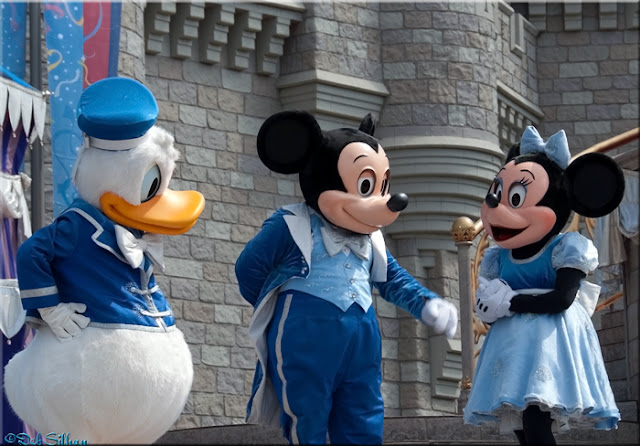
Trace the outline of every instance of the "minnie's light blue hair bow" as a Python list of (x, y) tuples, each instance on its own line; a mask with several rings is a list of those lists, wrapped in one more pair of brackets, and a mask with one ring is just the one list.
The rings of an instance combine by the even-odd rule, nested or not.
[(565, 132), (561, 130), (552, 135), (545, 143), (534, 126), (528, 126), (524, 131), (521, 139), (520, 150), (520, 154), (537, 153), (543, 153), (551, 160), (555, 162), (558, 166), (564, 170), (569, 165), (570, 159), (570, 153)]

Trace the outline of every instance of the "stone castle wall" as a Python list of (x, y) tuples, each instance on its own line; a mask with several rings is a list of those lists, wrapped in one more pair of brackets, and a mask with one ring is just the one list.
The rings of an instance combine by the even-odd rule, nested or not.
[[(175, 429), (243, 423), (256, 358), (246, 330), (253, 311), (238, 293), (233, 263), (246, 243), (277, 207), (302, 200), (296, 176), (274, 175), (263, 166), (256, 155), (255, 138), (263, 119), (285, 108), (304, 108), (314, 113), (325, 129), (357, 123), (367, 111), (378, 117), (377, 133), (391, 160), (394, 190), (408, 193), (411, 205), (386, 232), (388, 246), (403, 266), (432, 289), (455, 302), (458, 298), (456, 257), (449, 230), (457, 215), (479, 218), (479, 206), (492, 177), (502, 162), (507, 137), (500, 134), (509, 106), (520, 106), (520, 119), (536, 120), (543, 136), (564, 128), (574, 152), (635, 126), (638, 119), (638, 16), (625, 4), (615, 4), (615, 13), (600, 4), (584, 4), (579, 11), (562, 4), (530, 5), (528, 21), (504, 2), (374, 3), (364, 2), (300, 4), (286, 9), (271, 1), (259, 6), (197, 4), (123, 3), (119, 74), (142, 80), (154, 93), (160, 106), (159, 124), (174, 134), (181, 157), (170, 187), (200, 190), (208, 202), (200, 220), (188, 234), (165, 238), (166, 273), (157, 279), (168, 297), (192, 351), (195, 375), (191, 396)], [(377, 296), (375, 303), (383, 336), (383, 391), (387, 416), (455, 414), (460, 343), (429, 335), (428, 329)], [(637, 347), (637, 319), (634, 328), (620, 314), (602, 317), (603, 343), (619, 346), (627, 340)], [(619, 398), (628, 398), (629, 378), (637, 377), (637, 365), (615, 356), (607, 357)], [(637, 292), (637, 260), (631, 271)], [(637, 311), (637, 301), (628, 303), (628, 312)], [(629, 391), (637, 399), (637, 386)]]

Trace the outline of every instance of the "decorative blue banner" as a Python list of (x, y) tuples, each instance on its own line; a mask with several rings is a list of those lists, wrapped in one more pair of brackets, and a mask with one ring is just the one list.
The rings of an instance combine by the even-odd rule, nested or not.
[(48, 29), (46, 37), (49, 89), (53, 93), (50, 99), (52, 154), (54, 216), (56, 216), (70, 204), (77, 195), (72, 183), (71, 174), (79, 148), (82, 143), (82, 133), (76, 125), (76, 107), (83, 89), (84, 63), (83, 43), (84, 39), (83, 20), (83, 4), (79, 2), (72, 3), (60, 2), (47, 2), (43, 4), (45, 22)]
[(53, 92), (50, 101), (52, 148), (53, 190), (54, 217), (70, 204), (77, 195), (73, 185), (71, 175), (78, 151), (82, 143), (82, 133), (77, 126), (76, 117), (76, 107), (83, 89), (92, 83), (105, 77), (117, 76), (120, 28), (121, 2), (58, 2), (48, 1), (43, 4), (45, 21), (47, 27), (46, 40), (47, 48), (49, 89)]
[(12, 2), (2, 1), (0, 5), (1, 19), (0, 23), (1, 35), (0, 58), (1, 65), (21, 79), (25, 78), (26, 66), (25, 62), (26, 56), (26, 8), (27, 4), (24, 2)]

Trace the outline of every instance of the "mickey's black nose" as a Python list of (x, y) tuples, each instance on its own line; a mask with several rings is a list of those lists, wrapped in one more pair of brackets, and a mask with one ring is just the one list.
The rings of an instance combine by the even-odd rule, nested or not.
[(498, 206), (499, 202), (497, 195), (492, 193), (486, 194), (485, 201), (490, 208), (495, 208)]
[(408, 201), (408, 196), (403, 193), (398, 193), (400, 194), (395, 194), (389, 199), (387, 203), (387, 207), (393, 212), (399, 212), (406, 208)]

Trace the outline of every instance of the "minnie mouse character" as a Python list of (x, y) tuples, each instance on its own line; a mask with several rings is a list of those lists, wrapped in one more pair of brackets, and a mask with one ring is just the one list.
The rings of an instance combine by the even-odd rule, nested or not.
[(258, 234), (248, 243), (235, 265), (241, 295), (255, 308), (249, 331), (258, 354), (253, 390), (247, 411), (247, 422), (282, 427), (284, 436), (292, 443), (325, 443), (328, 431), (332, 443), (381, 444), (384, 412), (381, 390), (381, 339), (372, 299), (372, 284), (384, 299), (404, 309), (439, 333), (453, 338), (457, 327), (457, 308), (421, 285), (400, 266), (387, 250), (380, 229), (392, 223), (409, 200), (405, 194), (389, 194), (390, 168), (385, 152), (373, 136), (374, 124), (370, 114), (364, 118), (358, 130), (346, 128), (323, 132), (312, 115), (298, 111), (284, 111), (265, 120), (258, 134), (257, 148), (260, 158), (269, 169), (282, 174), (298, 173), (305, 202), (283, 207), (266, 220)]
[(464, 413), (465, 422), (478, 425), (499, 421), (501, 433), (515, 431), (520, 444), (556, 444), (553, 432), (573, 427), (603, 429), (616, 428), (620, 417), (608, 379), (597, 335), (590, 318), (598, 298), (599, 287), (584, 280), (598, 266), (598, 254), (592, 242), (577, 232), (560, 233), (572, 211), (588, 217), (604, 216), (615, 209), (623, 197), (624, 181), (622, 171), (612, 159), (603, 154), (593, 153), (582, 156), (570, 163), (570, 154), (564, 130), (556, 133), (545, 143), (534, 127), (527, 127), (519, 144), (511, 148), (505, 164), (495, 178), (480, 210), (484, 228), (497, 245), (487, 249), (480, 267), (476, 306), (477, 317), (491, 325), (479, 357), (473, 385)]

